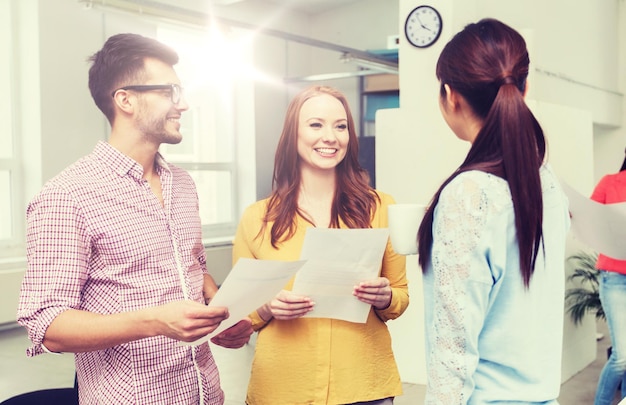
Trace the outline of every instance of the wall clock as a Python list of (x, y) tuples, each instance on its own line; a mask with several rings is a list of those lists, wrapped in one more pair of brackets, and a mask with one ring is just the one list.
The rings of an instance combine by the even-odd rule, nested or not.
[(421, 5), (412, 10), (407, 16), (405, 24), (405, 35), (410, 44), (419, 48), (425, 48), (434, 44), (440, 36), (443, 24), (441, 16), (435, 8), (427, 5)]

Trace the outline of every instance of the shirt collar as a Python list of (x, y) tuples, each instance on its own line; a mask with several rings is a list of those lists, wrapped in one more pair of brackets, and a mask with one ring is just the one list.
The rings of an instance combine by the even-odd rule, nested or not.
[[(143, 166), (105, 141), (99, 141), (94, 150), (94, 155), (112, 169), (118, 176), (122, 177), (129, 175), (137, 180), (141, 180), (143, 175)], [(158, 151), (155, 159), (156, 165), (162, 169), (169, 171), (169, 166), (168, 164)]]

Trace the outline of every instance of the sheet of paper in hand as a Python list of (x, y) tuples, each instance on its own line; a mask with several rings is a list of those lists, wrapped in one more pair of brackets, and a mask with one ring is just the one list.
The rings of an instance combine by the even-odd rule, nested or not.
[(300, 259), (306, 261), (295, 277), (293, 288), (294, 293), (311, 297), (315, 303), (315, 308), (304, 317), (329, 318), (339, 319), (359, 323), (365, 323), (371, 306), (360, 301), (352, 294), (354, 286), (360, 282), (378, 277), (389, 234), (388, 228), (370, 229), (331, 229), (311, 227), (307, 229)]
[(574, 236), (598, 252), (618, 260), (626, 260), (626, 203), (601, 204), (581, 194), (565, 182), (561, 181), (562, 188), (569, 200), (569, 208), (571, 216), (571, 226)]
[(276, 296), (306, 261), (299, 261), (289, 262), (283, 261), (259, 260), (244, 258), (240, 258), (232, 269), (214, 297), (210, 300), (209, 307), (227, 307), (229, 311), (229, 318), (223, 321), (218, 328), (208, 335), (190, 343), (181, 343), (185, 345), (197, 345), (206, 341), (240, 321), (261, 306)]

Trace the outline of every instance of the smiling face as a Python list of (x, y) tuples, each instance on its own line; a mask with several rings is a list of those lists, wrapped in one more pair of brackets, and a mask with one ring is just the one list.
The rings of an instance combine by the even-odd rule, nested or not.
[(334, 170), (339, 163), (345, 158), (349, 140), (349, 136), (347, 115), (343, 105), (338, 99), (326, 94), (322, 94), (312, 97), (304, 102), (300, 110), (298, 124), (297, 150), (300, 157), (300, 164), (315, 170)]
[[(177, 105), (172, 102), (171, 89), (157, 90), (137, 93), (139, 103), (136, 118), (136, 125), (146, 139), (157, 144), (165, 143), (170, 144), (176, 144), (181, 142), (182, 138), (180, 131), (180, 120), (182, 113), (188, 109), (186, 102), (182, 97)], [(156, 59), (148, 58), (145, 62), (145, 71), (146, 79), (144, 85), (181, 84), (172, 66)]]

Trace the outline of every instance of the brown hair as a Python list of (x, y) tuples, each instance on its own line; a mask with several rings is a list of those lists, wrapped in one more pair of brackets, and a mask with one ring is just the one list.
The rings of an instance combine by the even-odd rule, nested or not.
[(522, 277), (527, 287), (533, 273), (542, 236), (542, 219), (543, 213), (542, 190), (539, 169), (543, 162), (546, 148), (544, 134), (538, 122), (523, 100), (529, 68), (529, 58), (525, 42), (519, 33), (504, 23), (493, 19), (484, 19), (479, 22), (467, 25), (461, 32), (457, 33), (443, 49), (437, 63), (436, 74), (441, 84), (441, 98), (446, 96), (445, 84), (463, 96), (477, 116), (482, 119), (483, 125), (462, 164), (443, 184), (434, 196), (418, 232), (419, 260), (424, 272), (429, 262), (433, 240), (432, 229), (434, 211), (443, 188), (460, 173), (470, 170), (480, 170), (497, 175), (507, 180), (513, 203)]
[(350, 228), (371, 228), (371, 221), (378, 199), (377, 195), (369, 184), (369, 177), (366, 170), (361, 167), (358, 158), (358, 142), (353, 118), (346, 97), (339, 91), (329, 86), (312, 86), (302, 91), (293, 98), (288, 107), (282, 132), (276, 150), (273, 177), (273, 186), (260, 235), (270, 222), (274, 222), (271, 231), (271, 245), (276, 248), (279, 242), (291, 238), (296, 231), (296, 216), (299, 212), (297, 201), (301, 180), (299, 167), (300, 159), (297, 148), (299, 116), (302, 105), (310, 98), (324, 94), (332, 96), (341, 102), (346, 112), (349, 138), (346, 155), (336, 168), (337, 180), (331, 214), (331, 227), (338, 228), (340, 219)]
[(154, 58), (173, 66), (178, 62), (178, 55), (174, 50), (154, 39), (131, 33), (113, 35), (106, 41), (101, 50), (95, 53), (87, 60), (93, 63), (89, 70), (89, 88), (95, 103), (112, 125), (115, 114), (113, 99), (111, 95), (114, 90), (125, 85), (140, 84), (134, 81), (140, 81), (144, 70), (144, 62), (146, 58)]

